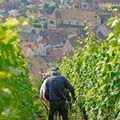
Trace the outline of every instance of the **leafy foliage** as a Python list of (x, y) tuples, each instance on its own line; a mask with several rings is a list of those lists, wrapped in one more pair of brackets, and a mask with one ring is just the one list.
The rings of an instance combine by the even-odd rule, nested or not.
[(32, 91), (30, 81), (29, 72), (27, 68), (27, 63), (25, 59), (22, 55), (22, 50), (20, 47), (20, 42), (19, 38), (17, 34), (17, 29), (16, 31), (15, 26), (19, 25), (19, 23), (16, 19), (12, 19), (4, 23), (2, 22), (0, 22), (0, 65), (0, 120), (34, 120), (34, 115), (32, 97)]
[(45, 20), (45, 22), (41, 21), (35, 21), (30, 24), (34, 27), (41, 28), (46, 28), (48, 24)]
[(45, 4), (44, 7), (44, 11), (48, 14), (52, 14), (54, 12), (55, 8), (55, 6), (50, 6), (47, 4)]
[(63, 60), (63, 62), (61, 66), (62, 72), (65, 76), (71, 80), (75, 87), (76, 94), (78, 98), (77, 106), (85, 118), (85, 115), (88, 119), (93, 120), (118, 120), (120, 117), (120, 65), (120, 21), (116, 19), (115, 18), (113, 22), (112, 20), (112, 28), (114, 25), (114, 32), (110, 34), (106, 40), (101, 42), (102, 41), (95, 40), (93, 33), (92, 35), (88, 30), (88, 39), (87, 37), (85, 41), (85, 45), (82, 49), (78, 47), (75, 52), (73, 57), (69, 59), (66, 56)]

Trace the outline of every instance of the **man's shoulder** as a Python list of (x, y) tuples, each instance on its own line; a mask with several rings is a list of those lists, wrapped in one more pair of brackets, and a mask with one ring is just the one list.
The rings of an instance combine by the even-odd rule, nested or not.
[(60, 75), (59, 78), (63, 80), (67, 80), (68, 79), (64, 76)]
[(44, 82), (46, 83), (53, 80), (57, 78), (59, 79), (63, 79), (66, 80), (66, 77), (61, 75), (57, 76), (52, 76), (46, 79), (45, 80)]
[(60, 77), (66, 79), (66, 77), (61, 75)]

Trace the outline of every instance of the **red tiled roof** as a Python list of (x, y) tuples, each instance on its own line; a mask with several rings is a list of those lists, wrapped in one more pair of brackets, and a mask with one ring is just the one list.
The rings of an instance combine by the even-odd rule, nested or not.
[(40, 67), (41, 65), (43, 68), (46, 63), (46, 61), (43, 57), (37, 56), (33, 58), (32, 61), (35, 67), (41, 68)]
[(22, 47), (26, 47), (31, 45), (32, 42), (22, 41), (21, 44)]
[(75, 36), (68, 39), (69, 43), (74, 47), (76, 47), (80, 44), (77, 42), (78, 38), (80, 38), (80, 36), (78, 35)]
[(54, 50), (52, 50), (54, 51), (50, 53), (50, 56), (54, 59), (59, 59), (64, 56), (64, 51), (58, 48)]
[(47, 43), (47, 39), (43, 39), (34, 43), (39, 47), (40, 44), (44, 44)]
[(1, 2), (0, 4), (0, 9), (3, 9), (4, 7), (4, 6)]
[(49, 30), (48, 34), (48, 38), (46, 42), (53, 46), (58, 44), (62, 42), (65, 42), (65, 39), (64, 39), (68, 33), (66, 30), (56, 31), (58, 30)]
[(22, 45), (20, 46), (26, 50), (29, 48), (30, 48), (34, 51), (32, 52), (36, 52), (38, 48), (38, 46), (33, 42), (28, 42), (24, 41), (20, 44)]
[(100, 3), (100, 0), (93, 0), (94, 3)]
[(82, 0), (74, 0), (73, 3), (74, 4), (80, 5), (82, 2)]
[(30, 45), (32, 46), (30, 46), (34, 53), (35, 52), (36, 52), (38, 48), (38, 46), (34, 43), (32, 44)]
[(32, 78), (39, 77), (41, 77), (42, 74), (47, 71), (48, 67), (48, 65), (46, 61), (43, 57), (38, 56), (34, 57), (31, 61), (32, 63), (32, 67), (30, 68), (30, 72), (32, 76)]
[(28, 49), (26, 48), (29, 47), (34, 51), (32, 52), (36, 52), (39, 47), (40, 44), (42, 44), (46, 43), (46, 40), (40, 40), (42, 41), (32, 42), (22, 41), (21, 43), (21, 47), (24, 48)]
[(25, 57), (28, 57), (27, 52), (29, 48), (30, 47), (22, 47), (24, 54)]

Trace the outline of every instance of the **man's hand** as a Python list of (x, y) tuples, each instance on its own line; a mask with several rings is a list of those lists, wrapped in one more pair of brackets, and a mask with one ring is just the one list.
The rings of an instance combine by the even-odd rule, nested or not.
[(74, 95), (73, 100), (76, 100), (77, 97), (75, 96)]

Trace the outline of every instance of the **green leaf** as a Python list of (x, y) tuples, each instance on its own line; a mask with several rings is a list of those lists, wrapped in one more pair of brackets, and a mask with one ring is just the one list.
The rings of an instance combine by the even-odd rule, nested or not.
[(19, 25), (19, 23), (17, 19), (15, 18), (11, 18), (13, 19), (9, 19), (5, 24), (5, 26), (10, 27), (14, 27)]
[(4, 71), (0, 71), (0, 79), (4, 79), (9, 78), (13, 75), (9, 72), (5, 71)]

